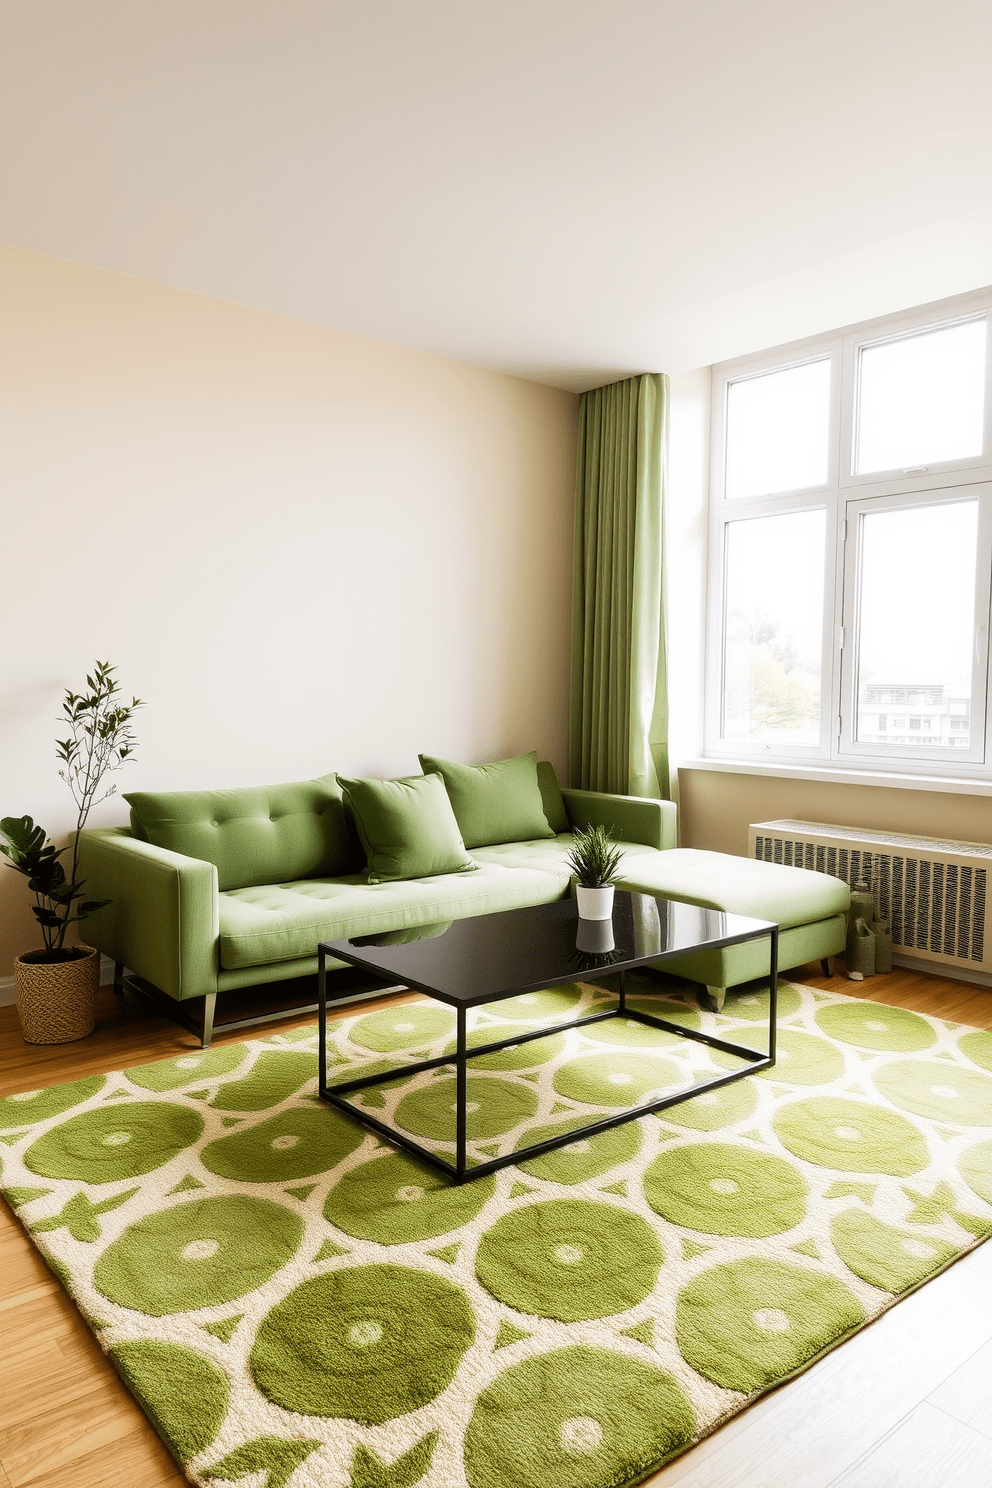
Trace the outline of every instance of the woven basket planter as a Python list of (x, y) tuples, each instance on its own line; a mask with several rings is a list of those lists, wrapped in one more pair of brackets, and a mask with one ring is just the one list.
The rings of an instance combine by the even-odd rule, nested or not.
[(97, 949), (89, 949), (84, 957), (60, 963), (32, 963), (19, 956), (15, 958), (14, 971), (18, 1010), (24, 1041), (33, 1044), (60, 1044), (81, 1039), (92, 1032), (95, 1024), (95, 1000), (99, 982), (100, 958)]

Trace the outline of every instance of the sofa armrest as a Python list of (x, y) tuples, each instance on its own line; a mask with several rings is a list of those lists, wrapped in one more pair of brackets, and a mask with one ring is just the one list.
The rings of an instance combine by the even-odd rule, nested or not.
[(620, 840), (639, 843), (662, 851), (677, 846), (677, 807), (673, 802), (592, 791), (564, 789), (562, 794), (573, 827), (603, 825)]
[(87, 899), (113, 901), (81, 922), (81, 938), (178, 1000), (217, 992), (219, 920), (218, 877), (215, 865), (137, 840), (127, 829), (88, 830), (81, 833), (79, 875), (85, 882)]

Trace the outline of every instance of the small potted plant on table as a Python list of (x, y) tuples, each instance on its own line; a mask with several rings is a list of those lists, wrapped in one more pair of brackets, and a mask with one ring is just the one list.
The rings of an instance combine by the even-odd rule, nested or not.
[[(43, 948), (15, 957), (14, 972), (19, 1015), (25, 1042), (44, 1044), (70, 1042), (90, 1034), (95, 1023), (95, 998), (99, 980), (99, 953), (91, 947), (66, 945), (67, 929), (110, 901), (91, 901), (84, 898), (84, 883), (77, 879), (79, 838), (92, 808), (116, 790), (113, 784), (100, 794), (104, 779), (134, 752), (131, 719), (141, 700), (122, 701), (112, 665), (98, 661), (82, 695), (66, 690), (62, 710), (69, 727), (68, 737), (57, 741), (57, 757), (63, 762), (59, 774), (67, 783), (77, 807), (76, 829), (69, 845), (58, 849), (30, 816), (0, 819), (0, 848), (14, 869), (26, 877), (35, 899), (32, 909), (41, 929)], [(71, 864), (68, 873), (60, 860), (71, 849)]]
[(617, 872), (622, 856), (622, 849), (616, 845), (606, 827), (598, 825), (575, 830), (573, 844), (566, 860), (576, 880), (576, 894), (579, 918), (589, 920), (607, 920), (612, 917), (614, 894)]

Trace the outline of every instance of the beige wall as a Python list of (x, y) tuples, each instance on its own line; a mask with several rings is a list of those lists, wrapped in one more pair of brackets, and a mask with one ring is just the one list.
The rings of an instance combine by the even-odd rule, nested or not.
[(748, 823), (783, 818), (807, 820), (992, 844), (992, 799), (946, 792), (855, 785), (691, 769), (680, 770), (682, 845), (689, 847), (747, 855)]
[[(138, 720), (139, 754), (116, 778), (120, 789), (205, 787), (303, 778), (330, 770), (381, 775), (417, 772), (420, 749), (472, 762), (534, 747), (564, 765), (576, 397), (557, 390), (41, 255), (7, 249), (3, 262), (3, 651), (0, 678), (0, 814), (31, 814), (57, 838), (67, 833), (73, 813), (52, 752), (62, 689), (79, 684), (94, 657), (117, 662), (125, 686), (148, 700)], [(35, 939), (24, 881), (1, 872), (0, 976)], [(96, 810), (96, 824), (123, 822), (127, 808), (116, 798)]]

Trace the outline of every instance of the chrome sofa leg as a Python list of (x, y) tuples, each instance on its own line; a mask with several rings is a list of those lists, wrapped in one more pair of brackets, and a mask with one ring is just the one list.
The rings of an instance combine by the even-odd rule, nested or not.
[(201, 1038), (201, 1047), (205, 1049), (210, 1047), (212, 1042), (216, 999), (217, 993), (205, 995), (203, 1010)]
[(830, 957), (825, 957), (820, 959), (820, 965), (823, 976), (828, 978), (832, 976), (832, 965)]
[(700, 1002), (707, 1010), (717, 1013), (722, 1011), (727, 990), (726, 986), (717, 986), (707, 985), (704, 993), (700, 994)]

